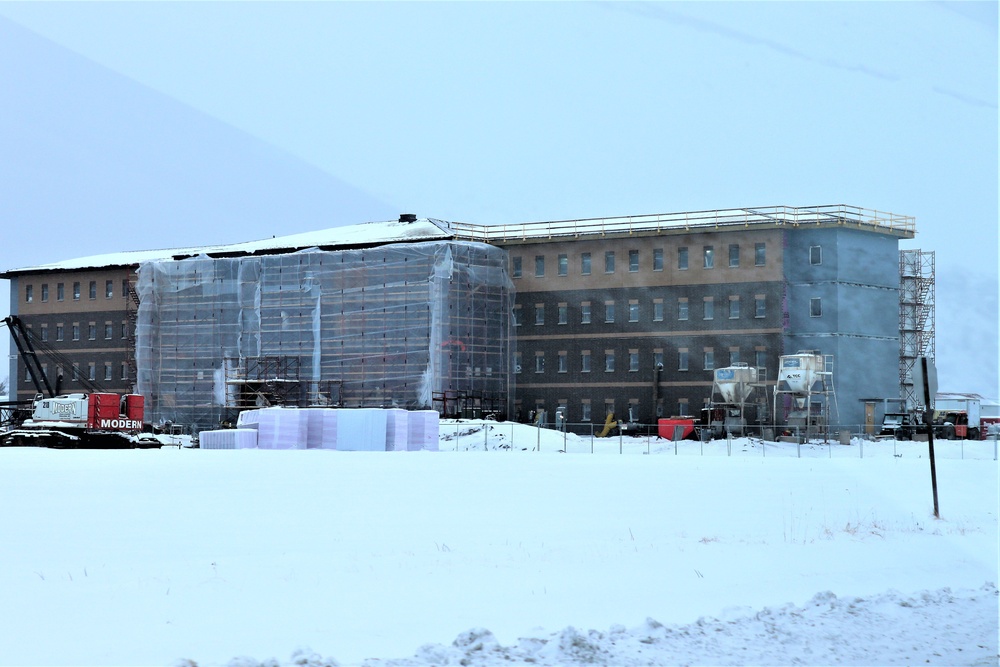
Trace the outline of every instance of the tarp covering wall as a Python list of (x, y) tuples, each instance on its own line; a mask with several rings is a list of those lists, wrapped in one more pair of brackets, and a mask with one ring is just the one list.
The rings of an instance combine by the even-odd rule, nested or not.
[[(511, 316), (514, 289), (507, 273), (507, 254), (501, 249), (481, 243), (439, 241), (334, 251), (308, 250), (294, 253), (234, 258), (201, 257), (143, 263), (139, 268), (137, 338), (138, 391), (146, 397), (147, 420), (191, 425), (196, 431), (217, 427), (248, 387), (277, 386), (299, 406), (339, 404), (348, 407), (434, 408), (439, 395), (479, 397), (506, 411), (512, 391), (513, 342)], [(250, 383), (235, 367), (256, 359), (280, 359), (284, 377), (254, 377)]]

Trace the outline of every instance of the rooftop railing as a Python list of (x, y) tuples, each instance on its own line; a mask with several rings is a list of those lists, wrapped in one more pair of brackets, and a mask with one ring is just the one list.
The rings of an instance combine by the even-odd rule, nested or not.
[(760, 225), (773, 226), (824, 226), (837, 225), (878, 230), (910, 237), (915, 234), (915, 217), (840, 204), (810, 207), (776, 206), (602, 218), (486, 225), (452, 222), (449, 227), (460, 238), (485, 242), (501, 242), (560, 237), (633, 234), (665, 231), (727, 229)]

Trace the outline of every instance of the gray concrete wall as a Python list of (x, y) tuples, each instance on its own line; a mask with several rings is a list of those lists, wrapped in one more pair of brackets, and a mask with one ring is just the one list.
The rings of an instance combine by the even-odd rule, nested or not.
[[(17, 372), (18, 368), (17, 349), (12, 340), (9, 331), (5, 333), (9, 344), (8, 373), (8, 400), (16, 400), (16, 393), (18, 381), (18, 376)], [(17, 278), (9, 278), (10, 292), (10, 315), (17, 315), (19, 303), (18, 296), (19, 284)]]

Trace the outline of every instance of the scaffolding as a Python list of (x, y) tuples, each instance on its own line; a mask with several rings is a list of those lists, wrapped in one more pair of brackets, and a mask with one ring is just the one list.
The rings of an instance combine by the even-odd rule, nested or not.
[(923, 405), (922, 391), (914, 387), (913, 372), (920, 357), (926, 357), (932, 362), (935, 356), (935, 255), (933, 251), (926, 252), (918, 250), (900, 250), (899, 330), (900, 336), (899, 370), (900, 398), (906, 410), (913, 410)]
[(436, 394), (475, 396), (480, 403), (506, 406), (512, 394), (513, 341), (511, 316), (514, 289), (507, 273), (507, 256), (504, 250), (481, 243), (436, 241), (382, 245), (370, 248), (333, 251), (309, 250), (275, 255), (217, 258), (205, 256), (145, 263), (139, 268), (137, 340), (138, 381), (151, 420), (191, 424), (195, 431), (215, 427), (231, 410), (265, 404), (312, 406), (434, 408)]

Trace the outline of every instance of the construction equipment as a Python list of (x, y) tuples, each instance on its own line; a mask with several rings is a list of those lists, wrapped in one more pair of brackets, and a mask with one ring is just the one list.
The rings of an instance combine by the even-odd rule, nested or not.
[(890, 437), (896, 440), (912, 440), (916, 434), (926, 434), (927, 428), (920, 414), (900, 412), (898, 413), (886, 413), (883, 418), (882, 427), (879, 433), (879, 437)]
[(806, 438), (813, 432), (819, 433), (827, 430), (838, 410), (833, 380), (833, 356), (814, 351), (806, 350), (789, 355), (780, 355), (777, 381), (774, 391), (774, 402), (773, 415), (777, 424), (784, 415), (789, 432), (803, 431)]
[(14, 420), (10, 428), (0, 434), (0, 446), (39, 446), (65, 448), (115, 448), (160, 447), (159, 441), (151, 437), (143, 437), (144, 398), (137, 394), (119, 394), (101, 391), (96, 383), (78, 378), (89, 391), (84, 393), (59, 394), (60, 376), (53, 387), (38, 356), (39, 351), (64, 362), (58, 355), (36, 340), (17, 316), (9, 316), (3, 320), (10, 331), (19, 354), (38, 393), (30, 405), (30, 416), (22, 420)]
[(958, 410), (933, 410), (933, 426), (935, 438), (946, 440), (964, 439), (975, 440), (981, 440), (981, 431), (980, 416), (978, 411)]
[(721, 438), (727, 433), (734, 435), (742, 435), (747, 424), (747, 408), (755, 391), (759, 389), (759, 397), (757, 412), (757, 421), (762, 423), (762, 408), (766, 399), (764, 395), (765, 373), (763, 368), (751, 367), (745, 363), (736, 363), (728, 367), (715, 369), (710, 404), (703, 412), (702, 420), (706, 428), (711, 429), (712, 437)]

